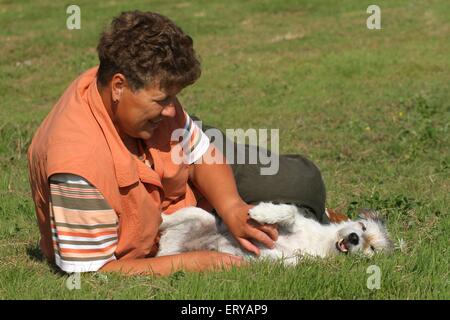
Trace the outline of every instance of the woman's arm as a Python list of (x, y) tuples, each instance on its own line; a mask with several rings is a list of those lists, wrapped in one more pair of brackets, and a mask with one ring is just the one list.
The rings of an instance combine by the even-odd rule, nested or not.
[(241, 266), (246, 264), (242, 257), (235, 256), (230, 254), (212, 251), (194, 251), (180, 254), (140, 259), (135, 259), (115, 260), (108, 263), (102, 267), (99, 271), (104, 272), (119, 272), (128, 275), (143, 275), (166, 276), (181, 270), (190, 272), (209, 271), (224, 269), (227, 270), (234, 266)]
[[(260, 250), (249, 240), (253, 239), (260, 242), (269, 248), (273, 248), (274, 242), (278, 237), (278, 233), (276, 227), (271, 225), (258, 225), (251, 223), (248, 214), (249, 210), (252, 206), (243, 201), (238, 192), (236, 184), (230, 165), (225, 163), (225, 159), (222, 154), (224, 160), (222, 164), (209, 164), (204, 161), (198, 161), (190, 166), (190, 179), (203, 195), (216, 210), (218, 214), (223, 220), (231, 232), (243, 248), (259, 256)], [(216, 153), (221, 153), (212, 143), (208, 148), (214, 148)], [(212, 154), (210, 150), (205, 154)]]

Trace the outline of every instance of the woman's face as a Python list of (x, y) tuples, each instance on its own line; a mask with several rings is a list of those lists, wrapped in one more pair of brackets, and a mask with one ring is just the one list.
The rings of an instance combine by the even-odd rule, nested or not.
[(118, 102), (112, 104), (112, 119), (121, 136), (124, 134), (134, 138), (138, 138), (146, 140), (150, 138), (161, 120), (168, 117), (174, 117), (176, 113), (175, 108), (176, 95), (182, 90), (178, 89), (167, 90), (160, 88), (159, 84), (155, 82), (148, 86), (133, 92), (131, 89), (124, 85)]

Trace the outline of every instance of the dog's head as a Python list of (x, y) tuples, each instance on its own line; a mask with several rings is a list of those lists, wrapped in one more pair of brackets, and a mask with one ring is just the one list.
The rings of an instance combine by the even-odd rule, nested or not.
[(392, 248), (392, 243), (389, 237), (383, 221), (375, 211), (365, 210), (360, 213), (360, 219), (343, 223), (343, 228), (338, 230), (335, 244), (335, 248), (338, 253), (361, 253), (368, 256), (372, 256), (375, 253), (383, 251), (390, 251)]

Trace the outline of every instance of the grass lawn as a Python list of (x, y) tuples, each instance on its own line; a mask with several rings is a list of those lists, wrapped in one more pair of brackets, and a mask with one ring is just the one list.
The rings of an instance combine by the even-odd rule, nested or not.
[[(67, 30), (66, 1), (0, 1), (0, 299), (319, 299), (449, 299), (450, 167), (450, 7), (447, 0), (376, 0), (381, 9), (381, 30), (368, 30), (366, 9), (373, 1), (350, 0), (220, 1), (76, 1), (81, 9), (81, 30)], [(220, 128), (280, 128), (280, 152), (305, 154), (321, 168), (328, 190), (327, 206), (355, 215), (358, 208), (367, 207), (378, 209), (386, 218), (388, 228), (398, 247), (392, 255), (372, 258), (346, 257), (320, 261), (306, 261), (291, 269), (264, 262), (228, 272), (194, 274), (179, 272), (167, 278), (135, 277), (95, 274), (82, 274), (80, 290), (68, 290), (65, 285), (67, 277), (44, 262), (38, 248), (39, 234), (28, 182), (26, 152), (33, 133), (67, 86), (78, 74), (97, 63), (96, 46), (100, 32), (113, 16), (130, 9), (152, 10), (167, 15), (192, 36), (203, 65), (202, 77), (196, 84), (182, 92), (180, 99), (189, 112)], [(366, 284), (370, 274), (366, 271), (373, 264), (381, 269), (381, 289), (369, 290)]]

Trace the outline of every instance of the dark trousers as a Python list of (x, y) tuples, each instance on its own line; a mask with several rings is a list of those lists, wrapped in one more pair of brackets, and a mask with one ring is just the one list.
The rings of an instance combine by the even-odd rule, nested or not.
[[(239, 152), (246, 152), (246, 160), (250, 151), (257, 152), (261, 151), (259, 147), (249, 145), (239, 148), (237, 144), (231, 143), (235, 149), (234, 153), (234, 159), (227, 159), (231, 164), (239, 193), (245, 202), (251, 204), (255, 204), (263, 201), (277, 203), (293, 204), (307, 209), (311, 217), (315, 218), (322, 223), (330, 223), (325, 211), (326, 189), (320, 171), (312, 161), (301, 155), (279, 155), (279, 169), (277, 173), (273, 175), (261, 175), (260, 169), (267, 166), (260, 163), (258, 158), (257, 164), (248, 164), (248, 160), (243, 164), (236, 164)], [(214, 141), (207, 131), (213, 127), (203, 124), (202, 129), (209, 137), (213, 144)], [(198, 117), (192, 116), (193, 120), (198, 121)], [(222, 131), (224, 142), (226, 138)], [(262, 150), (264, 152), (270, 153), (270, 151)], [(222, 151), (226, 154), (226, 149)]]

